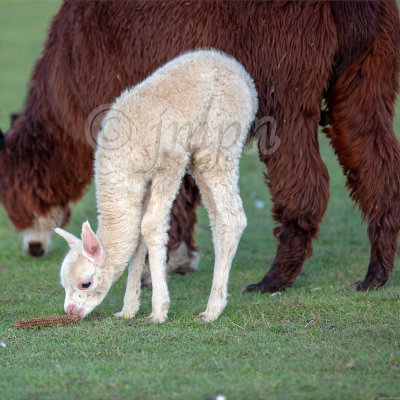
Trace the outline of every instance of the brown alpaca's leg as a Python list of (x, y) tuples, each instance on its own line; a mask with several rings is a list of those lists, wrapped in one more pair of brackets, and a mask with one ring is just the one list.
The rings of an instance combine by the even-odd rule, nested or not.
[(260, 158), (267, 164), (268, 172), (266, 180), (270, 190), (274, 204), (272, 211), (274, 218), (280, 225), (274, 229), (274, 235), (278, 241), (278, 249), (270, 270), (259, 283), (250, 285), (243, 292), (260, 291), (264, 293), (282, 290), (292, 285), (302, 268), (304, 261), (312, 255), (312, 241), (316, 236), (329, 199), (329, 179), (327, 169), (320, 156), (317, 137), (319, 109), (319, 102), (315, 102), (315, 113), (309, 115), (297, 114), (277, 123), (278, 129), (281, 125), (280, 142), (280, 146), (270, 155), (267, 140), (259, 139)]
[(369, 224), (368, 231), (371, 248), (371, 256), (367, 274), (364, 281), (353, 284), (347, 287), (352, 290), (365, 290), (378, 288), (385, 284), (394, 265), (394, 258), (397, 247), (398, 234), (400, 227), (400, 147), (393, 130), (394, 105), (398, 88), (399, 56), (400, 51), (398, 43), (400, 39), (397, 17), (393, 18), (384, 10), (388, 3), (383, 8), (381, 16), (381, 26), (376, 39), (364, 56), (349, 66), (333, 85), (328, 94), (328, 104), (330, 111), (332, 126), (324, 130), (330, 138), (347, 178), (347, 184), (352, 198), (360, 207), (363, 218), (368, 218)]
[(168, 273), (178, 273), (183, 274), (187, 272), (191, 272), (197, 270), (199, 257), (197, 253), (197, 249), (194, 237), (194, 228), (197, 221), (196, 209), (200, 202), (200, 193), (193, 179), (190, 175), (186, 175), (183, 179), (179, 194), (174, 203), (171, 214), (171, 226), (169, 232), (168, 255), (168, 265), (167, 269)]

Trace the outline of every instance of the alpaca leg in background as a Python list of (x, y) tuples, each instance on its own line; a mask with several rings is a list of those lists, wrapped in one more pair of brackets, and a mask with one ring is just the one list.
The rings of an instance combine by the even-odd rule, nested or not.
[(199, 261), (199, 257), (194, 236), (195, 234), (194, 230), (197, 219), (196, 209), (200, 202), (200, 196), (199, 191), (193, 179), (190, 175), (184, 175), (179, 193), (173, 205), (171, 213), (171, 220), (169, 232), (167, 273), (171, 274), (176, 273), (183, 274), (197, 270)]
[(152, 322), (163, 322), (167, 319), (167, 315), (170, 303), (166, 278), (166, 252), (168, 240), (168, 232), (170, 215), (172, 204), (178, 192), (188, 161), (187, 155), (177, 154), (170, 154), (163, 157), (158, 171), (154, 171), (151, 187), (151, 195), (147, 209), (142, 221), (142, 235), (148, 250), (149, 258), (149, 265), (151, 273), (152, 283), (152, 312), (148, 319)]
[[(280, 41), (274, 48), (275, 68), (268, 72), (269, 76), (259, 90), (262, 99), (261, 104), (265, 104), (262, 117), (268, 117), (271, 121), (267, 126), (256, 124), (254, 134), (257, 139), (260, 159), (267, 167), (266, 182), (270, 190), (271, 199), (273, 203), (272, 214), (278, 225), (274, 230), (274, 235), (277, 241), (277, 251), (270, 270), (259, 283), (248, 286), (245, 291), (275, 292), (292, 285), (302, 268), (304, 261), (312, 255), (312, 241), (317, 235), (329, 198), (329, 182), (328, 171), (319, 154), (318, 128), (324, 91), (328, 86), (332, 71), (332, 64), (337, 46), (336, 30), (332, 23), (332, 12), (325, 9), (319, 15), (313, 14), (312, 20), (303, 18), (293, 22), (301, 31), (303, 35), (295, 35), (288, 41)], [(312, 46), (306, 38), (318, 37), (324, 40), (312, 40)], [(296, 53), (299, 57), (288, 57)], [(268, 236), (263, 240), (271, 240)]]
[(219, 158), (214, 168), (210, 170), (202, 170), (200, 161), (195, 161), (201, 171), (195, 172), (195, 176), (200, 187), (204, 199), (204, 203), (210, 216), (210, 220), (213, 233), (213, 237), (215, 256), (215, 264), (211, 291), (206, 310), (200, 314), (201, 318), (207, 322), (216, 320), (224, 309), (227, 302), (227, 288), (232, 261), (237, 249), (238, 244), (243, 231), (246, 226), (246, 218), (239, 193), (238, 184), (238, 160), (229, 162)]
[(124, 299), (123, 309), (119, 312), (114, 314), (115, 317), (131, 318), (135, 316), (140, 306), (141, 282), (141, 278), (144, 264), (147, 253), (147, 248), (144, 242), (143, 237), (140, 237), (138, 247), (135, 254), (130, 263), (127, 284)]
[(316, 236), (319, 230), (319, 225), (326, 210), (329, 197), (329, 179), (327, 169), (320, 156), (317, 134), (319, 115), (318, 103), (315, 103), (313, 113), (288, 116), (286, 120), (278, 121), (278, 126), (285, 128), (277, 131), (281, 141), (280, 145), (272, 154), (268, 154), (268, 144), (265, 138), (259, 139), (260, 158), (267, 164), (268, 172), (266, 179), (274, 205), (272, 210), (274, 218), (280, 225), (274, 229), (274, 235), (279, 242), (275, 258), (269, 271), (259, 283), (250, 285), (245, 289), (245, 293), (253, 291), (270, 292), (282, 290), (292, 285), (302, 268), (304, 261), (312, 255), (312, 241)]
[(347, 68), (339, 77), (328, 92), (328, 104), (332, 126), (324, 130), (329, 137), (345, 173), (352, 198), (360, 207), (363, 218), (368, 218), (369, 224), (368, 231), (371, 248), (371, 256), (367, 274), (364, 281), (348, 286), (353, 290), (364, 290), (373, 289), (384, 285), (394, 265), (394, 258), (398, 243), (398, 234), (400, 227), (400, 147), (393, 130), (394, 107), (398, 85), (400, 42), (400, 24), (397, 13), (390, 13), (390, 3), (381, 2), (380, 28), (376, 38), (367, 51), (351, 64)]

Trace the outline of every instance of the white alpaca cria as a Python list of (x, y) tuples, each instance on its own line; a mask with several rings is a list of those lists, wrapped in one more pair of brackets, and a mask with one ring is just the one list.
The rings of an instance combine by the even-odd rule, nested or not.
[(60, 229), (55, 230), (68, 241), (70, 249), (61, 266), (61, 282), (66, 291), (65, 312), (84, 317), (99, 305), (132, 257), (123, 308), (116, 316), (133, 317), (139, 310), (142, 268), (148, 251), (153, 291), (150, 321), (161, 322), (166, 320), (170, 302), (166, 279), (166, 251), (170, 211), (185, 171), (189, 170), (199, 186), (204, 204), (209, 214), (215, 253), (215, 265), (211, 293), (205, 312), (200, 315), (204, 321), (213, 321), (222, 313), (227, 301), (227, 286), (231, 264), (241, 235), (246, 225), (246, 220), (238, 190), (238, 173), (239, 161), (250, 125), (254, 119), (258, 103), (254, 83), (241, 64), (229, 56), (214, 50), (200, 50), (181, 55), (159, 69), (139, 85), (124, 92), (114, 103), (103, 122), (95, 158), (95, 176), (97, 203), (99, 215), (97, 235), (93, 232), (87, 222), (83, 223), (81, 240)]

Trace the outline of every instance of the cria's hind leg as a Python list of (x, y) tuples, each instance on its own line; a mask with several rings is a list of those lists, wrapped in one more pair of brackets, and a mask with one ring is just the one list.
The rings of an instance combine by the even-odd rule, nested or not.
[(149, 263), (152, 281), (152, 312), (148, 319), (152, 322), (157, 322), (161, 323), (166, 320), (170, 302), (166, 278), (166, 249), (168, 241), (168, 234), (170, 213), (173, 202), (178, 192), (180, 185), (188, 160), (188, 156), (177, 153), (169, 155), (163, 158), (159, 168), (154, 171), (151, 189), (151, 195), (147, 210), (143, 218), (142, 225), (142, 234), (148, 250), (149, 258)]
[(140, 306), (141, 282), (141, 277), (145, 260), (147, 254), (147, 250), (146, 246), (142, 237), (140, 237), (138, 247), (135, 254), (130, 263), (129, 267), (129, 271), (128, 278), (124, 300), (123, 309), (119, 312), (114, 314), (115, 317), (130, 318), (134, 317), (138, 311)]
[(204, 321), (209, 322), (217, 319), (225, 308), (227, 301), (227, 288), (230, 270), (233, 258), (236, 252), (241, 235), (246, 225), (246, 218), (239, 194), (238, 185), (238, 160), (232, 160), (228, 161), (219, 159), (214, 167), (210, 170), (197, 170), (195, 174), (195, 179), (197, 176), (197, 182), (204, 197), (204, 202), (210, 215), (210, 219), (213, 232), (213, 239), (215, 250), (215, 263), (212, 287), (206, 310), (199, 315)]
[(213, 200), (211, 191), (208, 187), (201, 173), (194, 169), (193, 174), (196, 182), (200, 190), (201, 194), (201, 198), (204, 205), (208, 213), (209, 220), (212, 233), (212, 240), (214, 248), (215, 254), (218, 252), (218, 245), (216, 227), (216, 208)]

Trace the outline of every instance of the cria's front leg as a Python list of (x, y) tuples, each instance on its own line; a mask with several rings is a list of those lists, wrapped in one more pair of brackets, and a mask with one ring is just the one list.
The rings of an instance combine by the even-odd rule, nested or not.
[(123, 308), (120, 312), (114, 314), (115, 317), (122, 318), (131, 318), (135, 316), (139, 309), (140, 305), (141, 283), (141, 277), (147, 253), (147, 247), (146, 247), (142, 237), (140, 237), (138, 247), (136, 253), (130, 262), (128, 278), (124, 299), (124, 303)]
[(149, 261), (152, 278), (152, 312), (148, 319), (151, 322), (161, 323), (166, 322), (170, 301), (166, 279), (166, 254), (165, 247), (163, 248), (159, 246), (149, 246)]
[[(159, 268), (152, 267), (152, 257), (149, 252), (150, 265), (152, 277), (153, 284), (152, 285), (153, 290), (152, 299), (152, 311), (151, 315), (147, 318), (149, 322), (162, 323), (166, 321), (170, 303), (170, 301), (166, 279), (166, 272), (165, 263), (156, 264)], [(159, 259), (158, 253), (154, 256)], [(160, 258), (162, 258), (161, 254)]]
[(147, 319), (149, 322), (158, 323), (162, 323), (166, 321), (167, 320), (167, 316), (170, 303), (169, 299), (168, 299), (161, 304), (161, 306), (157, 306), (155, 307), (153, 303), (153, 311)]
[(149, 253), (149, 263), (152, 280), (152, 312), (148, 319), (149, 321), (161, 323), (166, 320), (170, 302), (166, 278), (166, 249), (168, 241), (169, 218), (171, 207), (179, 188), (188, 160), (188, 155), (176, 153), (163, 158), (162, 163), (163, 167), (156, 172), (152, 180), (151, 195), (147, 209), (142, 221), (141, 231)]
[(199, 315), (202, 320), (206, 322), (211, 322), (216, 320), (220, 316), (224, 309), (227, 303), (226, 297), (227, 296), (222, 293), (223, 292), (223, 288), (221, 288), (220, 292), (221, 292), (218, 296), (218, 294), (214, 296), (211, 294), (210, 300), (205, 312), (200, 313)]

